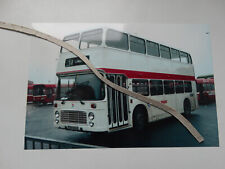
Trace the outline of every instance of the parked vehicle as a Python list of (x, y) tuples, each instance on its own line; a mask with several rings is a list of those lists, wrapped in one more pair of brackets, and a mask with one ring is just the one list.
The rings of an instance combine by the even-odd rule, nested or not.
[(33, 85), (33, 102), (39, 104), (44, 104), (44, 105), (48, 103), (52, 103), (53, 104), (54, 99), (55, 101), (56, 93), (56, 85), (54, 84), (37, 84)]
[(208, 104), (214, 102), (215, 102), (215, 95), (214, 80), (213, 78), (209, 79), (205, 79), (201, 78), (203, 79), (196, 79), (197, 86), (197, 90), (198, 100), (199, 104)]
[(27, 103), (32, 103), (33, 101), (33, 84), (29, 84), (31, 85), (28, 85), (27, 92)]

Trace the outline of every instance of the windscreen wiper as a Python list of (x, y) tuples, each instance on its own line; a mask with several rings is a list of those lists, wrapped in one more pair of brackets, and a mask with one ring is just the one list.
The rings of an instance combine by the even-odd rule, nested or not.
[(68, 99), (67, 97), (62, 97), (60, 100), (62, 101), (61, 104), (65, 104), (65, 100), (69, 100)]

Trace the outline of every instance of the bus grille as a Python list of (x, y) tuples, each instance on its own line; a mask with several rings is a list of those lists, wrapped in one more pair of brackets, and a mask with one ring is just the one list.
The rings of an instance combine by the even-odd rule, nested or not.
[(61, 122), (73, 123), (80, 124), (86, 124), (87, 122), (86, 112), (80, 111), (61, 111)]

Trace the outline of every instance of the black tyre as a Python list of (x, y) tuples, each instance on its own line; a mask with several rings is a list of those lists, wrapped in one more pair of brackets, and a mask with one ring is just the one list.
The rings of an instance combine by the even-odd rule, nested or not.
[(189, 100), (187, 98), (184, 102), (184, 106), (183, 104), (184, 108), (184, 115), (188, 116), (191, 115), (191, 105)]
[(140, 108), (136, 108), (134, 111), (133, 118), (133, 126), (136, 131), (143, 131), (146, 127), (148, 122), (148, 118), (146, 109), (141, 107)]

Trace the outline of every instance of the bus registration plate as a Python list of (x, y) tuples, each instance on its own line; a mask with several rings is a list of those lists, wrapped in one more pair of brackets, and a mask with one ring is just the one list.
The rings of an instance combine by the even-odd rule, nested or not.
[(67, 129), (72, 130), (74, 130), (78, 131), (80, 129), (76, 126), (67, 126)]

